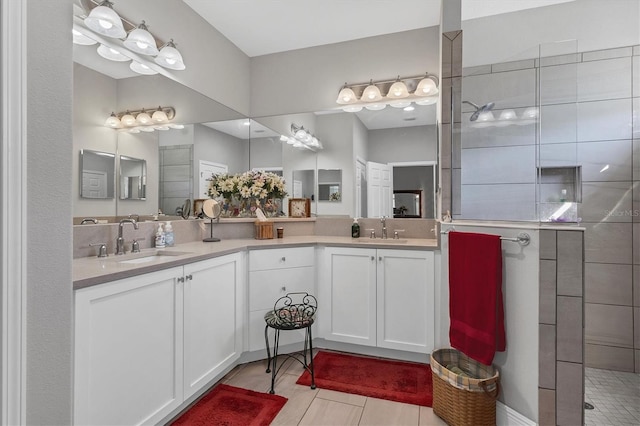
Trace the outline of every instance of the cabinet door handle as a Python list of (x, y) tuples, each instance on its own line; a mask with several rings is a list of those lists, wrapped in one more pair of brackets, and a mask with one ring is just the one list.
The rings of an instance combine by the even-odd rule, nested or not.
[(379, 261), (382, 261), (383, 257), (382, 259), (382, 256), (379, 256)]
[(189, 274), (185, 276), (186, 280), (192, 280), (193, 276), (192, 278), (192, 274)]
[(287, 259), (283, 256), (281, 259), (282, 262), (285, 262), (286, 260)]
[(184, 277), (178, 277), (177, 280), (178, 283), (184, 283), (185, 279)]
[(286, 291), (286, 287), (284, 285), (281, 289), (283, 292)]
[(374, 261), (375, 259), (375, 257), (373, 256), (371, 256), (371, 261)]

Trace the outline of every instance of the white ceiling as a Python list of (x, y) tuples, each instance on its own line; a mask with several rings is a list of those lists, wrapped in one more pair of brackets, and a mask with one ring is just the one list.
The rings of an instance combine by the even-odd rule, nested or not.
[[(346, 41), (438, 25), (440, 21), (440, 0), (334, 0), (182, 0), (250, 57)], [(574, 0), (462, 0), (462, 19), (464, 20), (566, 2)]]

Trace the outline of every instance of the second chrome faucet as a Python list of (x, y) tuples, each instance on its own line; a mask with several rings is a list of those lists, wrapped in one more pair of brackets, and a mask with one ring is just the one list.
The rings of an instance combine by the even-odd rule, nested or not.
[(121, 255), (125, 254), (124, 240), (123, 235), (123, 228), (125, 223), (131, 223), (136, 231), (138, 228), (138, 223), (133, 219), (124, 218), (126, 219), (121, 219), (119, 223), (118, 236), (116, 242), (116, 246), (115, 255)]

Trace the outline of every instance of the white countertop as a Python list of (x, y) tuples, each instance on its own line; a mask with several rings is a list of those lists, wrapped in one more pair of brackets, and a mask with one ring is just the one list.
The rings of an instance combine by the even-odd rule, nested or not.
[[(310, 245), (329, 245), (334, 246), (431, 250), (437, 248), (437, 239), (377, 239), (311, 235), (262, 240), (250, 239), (232, 239), (206, 243), (197, 241), (162, 249), (144, 249), (139, 253), (131, 253), (124, 255), (116, 256), (112, 254), (105, 258), (90, 257), (73, 259), (73, 285), (76, 290), (94, 285), (187, 264), (249, 249), (283, 248)], [(174, 256), (161, 256), (157, 260), (141, 263), (122, 263), (123, 261), (145, 257), (155, 254), (158, 250), (185, 253)]]

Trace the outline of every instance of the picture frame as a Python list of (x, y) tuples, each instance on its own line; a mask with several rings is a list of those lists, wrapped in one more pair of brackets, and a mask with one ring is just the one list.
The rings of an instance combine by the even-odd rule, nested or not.
[(289, 217), (310, 217), (310, 198), (289, 198), (288, 203), (288, 207)]

